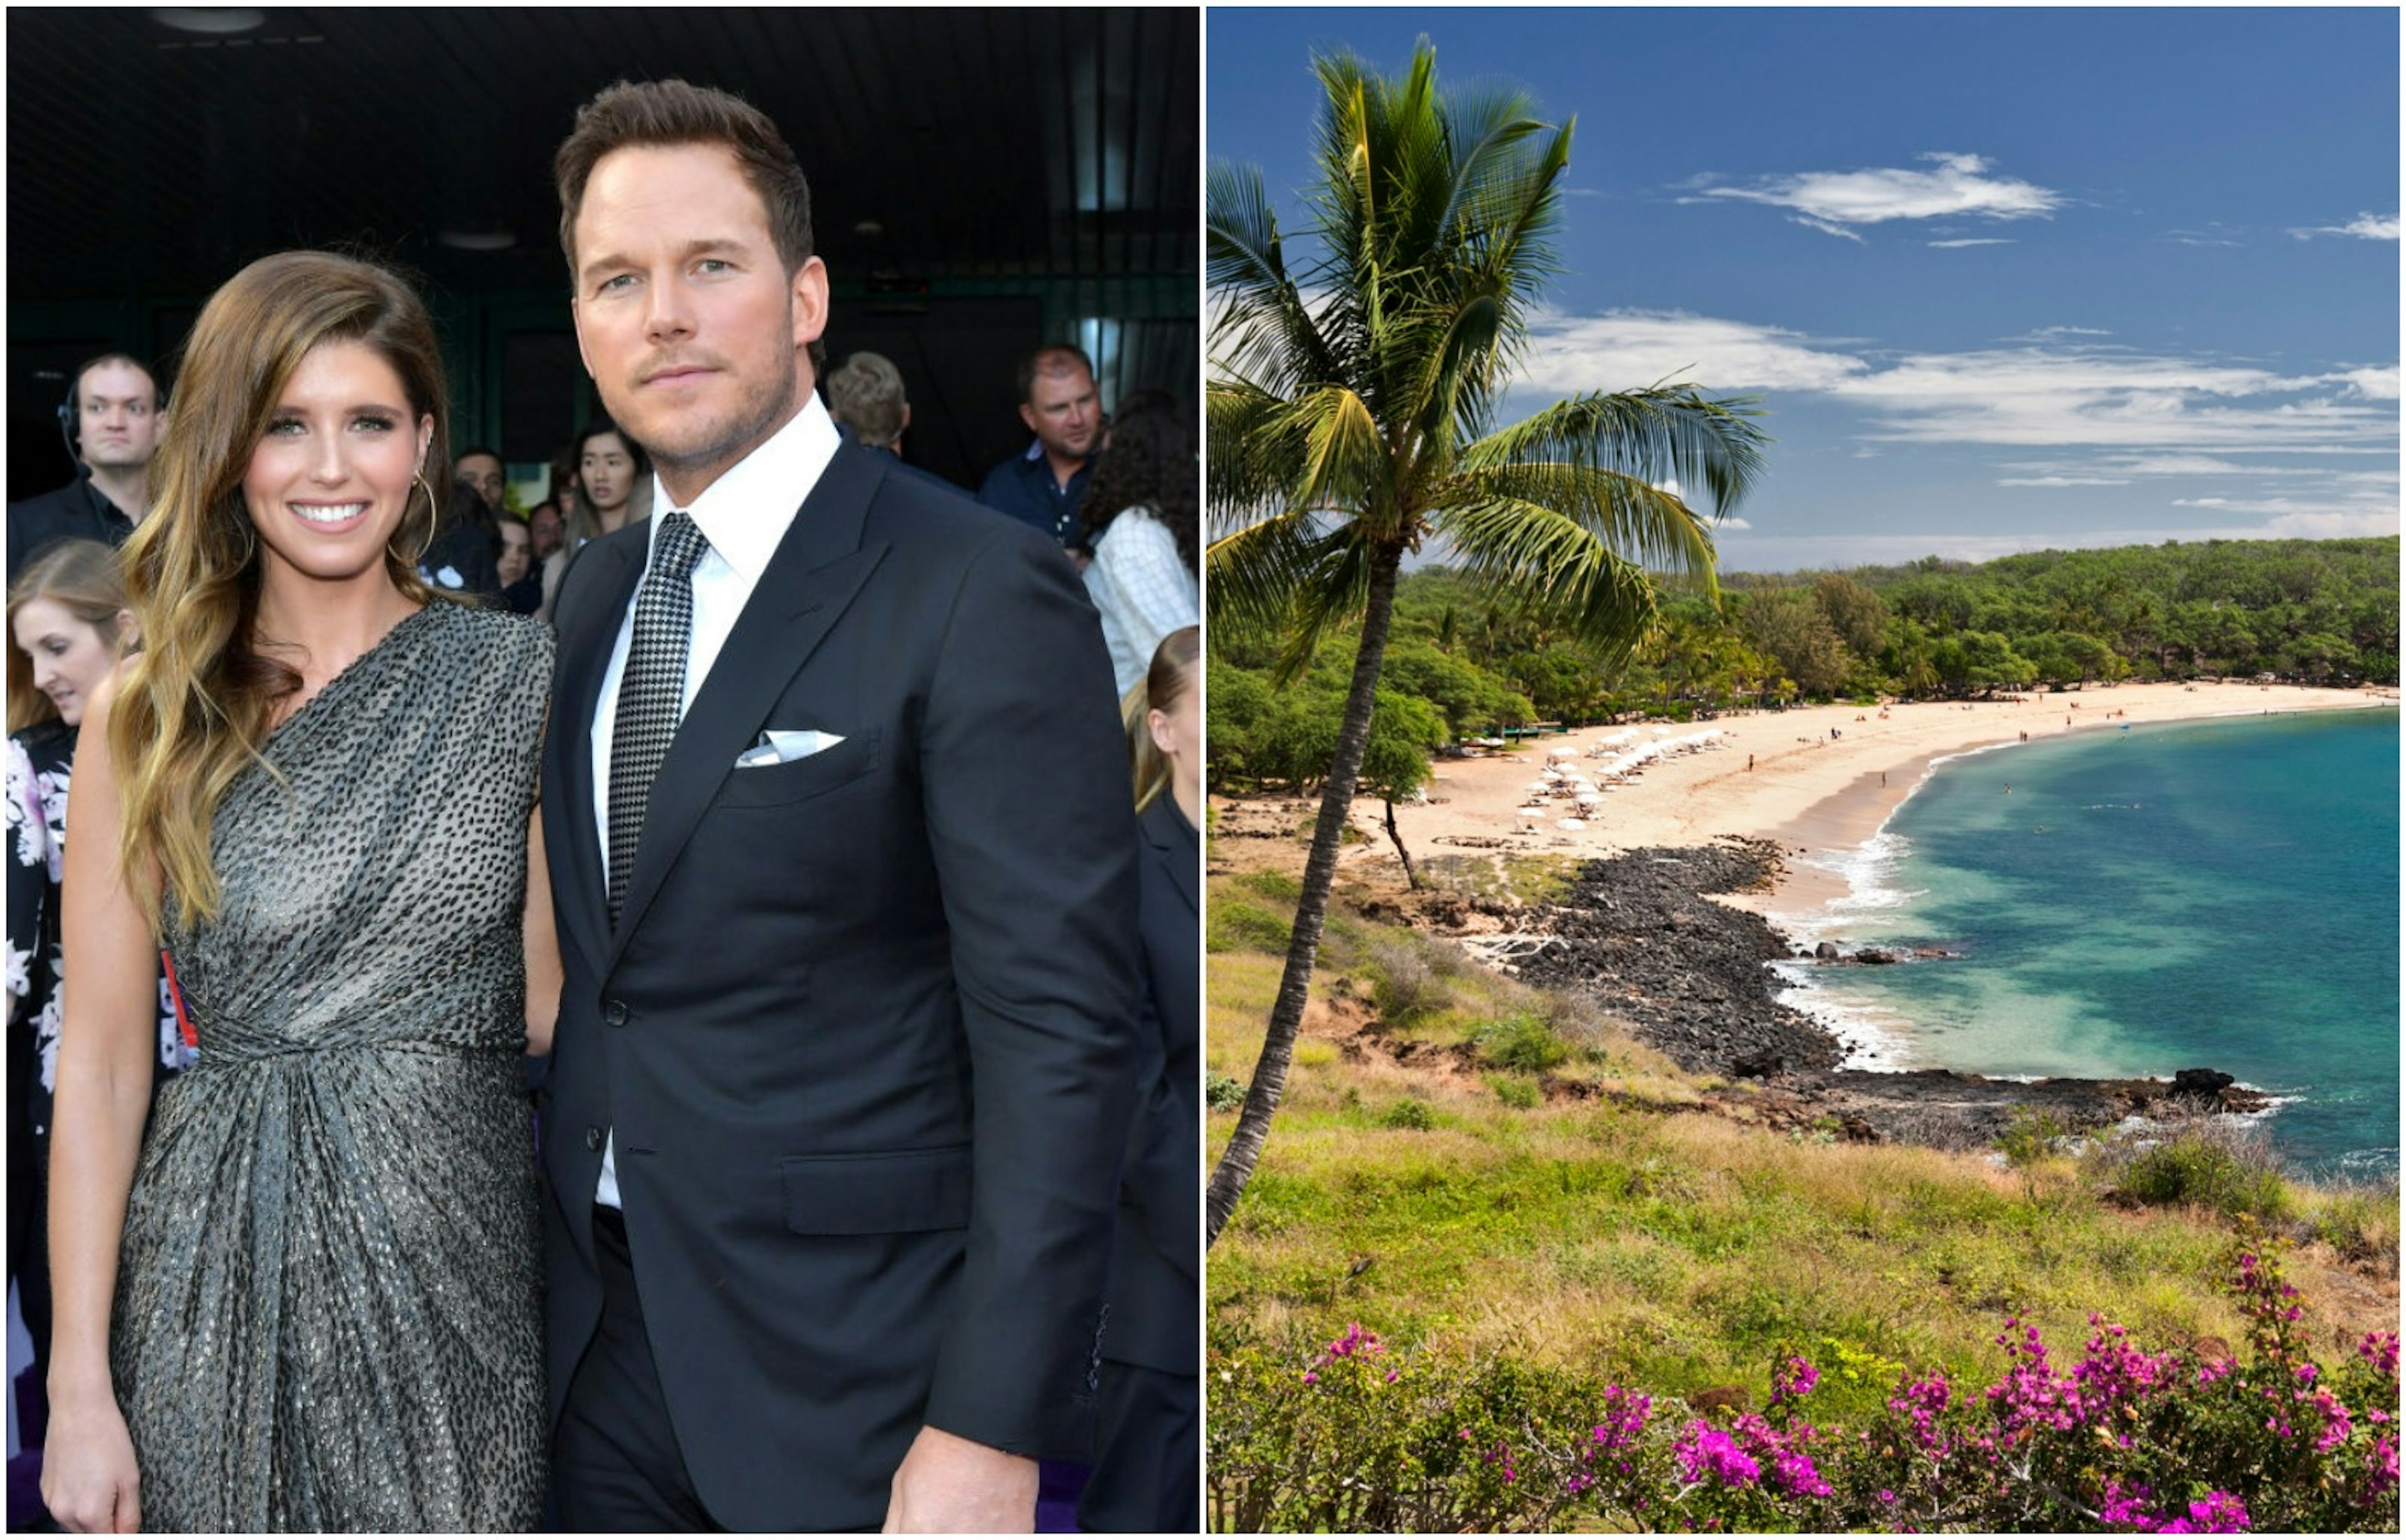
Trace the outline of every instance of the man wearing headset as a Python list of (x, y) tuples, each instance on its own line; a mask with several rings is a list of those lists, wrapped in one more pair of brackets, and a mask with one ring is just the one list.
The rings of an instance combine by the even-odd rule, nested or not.
[(78, 463), (76, 480), (53, 491), (9, 506), (7, 512), (7, 560), (10, 572), (59, 539), (88, 538), (120, 546), (149, 507), (149, 470), (163, 421), (160, 390), (149, 369), (128, 354), (109, 353), (89, 361), (78, 370), (69, 397), (59, 408), (61, 423)]

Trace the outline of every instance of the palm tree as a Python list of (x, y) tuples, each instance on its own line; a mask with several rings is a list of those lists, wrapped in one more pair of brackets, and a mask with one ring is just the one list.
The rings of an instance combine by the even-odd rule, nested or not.
[(1282, 638), (1281, 669), (1300, 670), (1329, 628), (1362, 624), (1341, 731), (1320, 810), (1281, 988), (1238, 1126), (1208, 1189), (1208, 1235), (1215, 1239), (1250, 1178), (1281, 1098), (1317, 951), (1342, 831), (1358, 780), (1403, 558), (1433, 543), (1516, 613), (1541, 615), (1604, 656), (1626, 656), (1655, 617), (1650, 568), (1683, 574), (1712, 592), (1714, 548), (1705, 524), (1679, 491), (1704, 490), (1719, 516), (1756, 479), (1762, 438), (1741, 402), (1707, 400), (1687, 386), (1577, 396), (1501, 426), (1498, 409), (1526, 340), (1527, 309), (1555, 264), (1550, 244), (1573, 128), (1544, 125), (1519, 92), (1440, 93), (1425, 38), (1401, 78), (1379, 78), (1350, 54), (1314, 61), (1327, 100), (1319, 124), (1309, 251), (1293, 269), (1258, 168), (1215, 164), (1207, 183), (1207, 265), (1213, 303), (1207, 411), (1210, 619), (1217, 635), (1267, 632)]

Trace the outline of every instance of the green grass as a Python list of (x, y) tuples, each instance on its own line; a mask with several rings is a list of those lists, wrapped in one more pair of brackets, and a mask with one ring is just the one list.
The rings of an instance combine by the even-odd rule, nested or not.
[[(2107, 1200), (2148, 1163), (2065, 1156), (2037, 1125), (2018, 1132), (2014, 1160), (1789, 1137), (1704, 1113), (1647, 1109), (1697, 1104), (1713, 1083), (1683, 1075), (1591, 1004), (1541, 993), (1467, 963), (1457, 947), (1335, 912), (1314, 996), (1342, 993), (1378, 1008), (1382, 1033), (1477, 1051), (1475, 1067), (1445, 1054), (1300, 1053), (1259, 1170), (1210, 1257), (1209, 1299), (1214, 1344), (1335, 1334), (1352, 1320), (1394, 1340), (1521, 1356), (1616, 1376), (1662, 1395), (1734, 1383), (1762, 1404), (1773, 1353), (1802, 1349), (1821, 1363), (1900, 1363), (1993, 1376), (2001, 1321), (2017, 1311), (2059, 1342), (2085, 1336), (2087, 1311), (2102, 1310), (2149, 1340), (2245, 1335), (2215, 1281), (2236, 1235), (2214, 1193), (2263, 1195), (2212, 1157), (2183, 1157), (2176, 1201)], [(2395, 1319), (2397, 1188), (2318, 1190), (2273, 1177), (2302, 1247), (2292, 1269), (2332, 1348)], [(1215, 1074), (1249, 1078), (1281, 960), (1258, 948), (1212, 958), (1207, 1062)], [(1870, 1372), (1825, 1380), (1835, 1413), (1870, 1413), (1893, 1379)], [(1217, 879), (1211, 906), (1271, 904), (1262, 887)], [(1594, 1100), (1544, 1098), (1538, 1073), (1593, 1086)], [(1224, 1109), (1209, 1118), (1214, 1158), (1236, 1120)]]

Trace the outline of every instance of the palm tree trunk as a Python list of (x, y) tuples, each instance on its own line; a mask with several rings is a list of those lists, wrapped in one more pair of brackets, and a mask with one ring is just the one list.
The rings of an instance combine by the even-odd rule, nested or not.
[(1235, 1131), (1211, 1177), (1206, 1194), (1207, 1248), (1215, 1241), (1251, 1179), (1282, 1095), (1316, 958), (1341, 841), (1365, 756), (1403, 548), (1396, 544), (1381, 547), (1373, 559), (1362, 635), (1345, 709), (1306, 866), (1287, 959), (1260, 1055)]
[(1385, 827), (1400, 856), (1407, 874), (1408, 888), (1416, 891), (1421, 887), (1411, 857), (1401, 838), (1394, 815), (1394, 806), (1391, 798), (1383, 800), (1385, 814)]

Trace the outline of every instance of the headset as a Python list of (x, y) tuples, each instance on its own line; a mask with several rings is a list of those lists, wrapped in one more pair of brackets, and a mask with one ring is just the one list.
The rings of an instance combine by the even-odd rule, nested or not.
[(85, 360), (70, 374), (68, 391), (55, 410), (64, 443), (70, 459), (79, 462), (79, 393), (81, 381), (93, 368), (104, 362), (121, 360), (133, 362), (152, 377), (154, 395), (154, 412), (163, 415), (169, 405), (165, 390), (158, 385), (155, 371), (121, 350), (112, 350)]
[(70, 376), (67, 393), (56, 410), (64, 443), (71, 461), (79, 459), (78, 434), (79, 388), (83, 371), (79, 370)]

